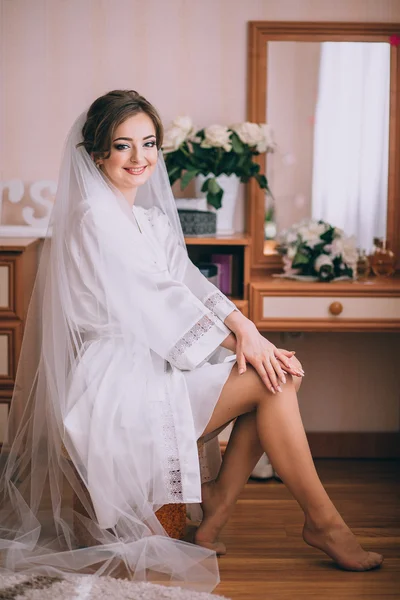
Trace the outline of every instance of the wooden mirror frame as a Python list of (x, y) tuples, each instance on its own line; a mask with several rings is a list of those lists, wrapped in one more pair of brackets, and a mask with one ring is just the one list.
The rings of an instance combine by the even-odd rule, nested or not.
[[(248, 32), (248, 104), (247, 117), (250, 122), (266, 123), (267, 89), (267, 41), (348, 41), (371, 42), (389, 42), (392, 35), (394, 39), (391, 47), (390, 62), (389, 163), (388, 186), (387, 231), (386, 237), (390, 248), (394, 251), (400, 268), (400, 42), (400, 24), (379, 23), (321, 22), (294, 22), (250, 21)], [(251, 267), (255, 276), (260, 275), (260, 271), (276, 271), (282, 268), (281, 258), (278, 254), (265, 256), (263, 252), (264, 242), (264, 194), (253, 179), (249, 182), (246, 209), (247, 228), (252, 240)], [(265, 155), (259, 155), (256, 159), (261, 168), (261, 172), (265, 173)]]

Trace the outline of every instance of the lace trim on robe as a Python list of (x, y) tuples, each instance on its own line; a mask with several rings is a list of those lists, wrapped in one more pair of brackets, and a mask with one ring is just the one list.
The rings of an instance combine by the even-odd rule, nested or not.
[[(164, 479), (169, 503), (183, 503), (183, 492), (178, 445), (177, 438), (173, 416), (169, 392), (168, 381), (167, 381), (165, 401), (162, 404), (162, 427), (164, 447)], [(166, 376), (168, 374), (168, 363), (165, 363)]]
[(214, 311), (215, 307), (221, 302), (226, 302), (226, 298), (220, 293), (219, 292), (215, 292), (206, 299), (204, 303), (206, 307), (207, 308), (212, 311)]
[(178, 363), (179, 361), (179, 357), (189, 348), (194, 344), (215, 325), (215, 321), (212, 320), (211, 316), (204, 315), (173, 347), (169, 354), (168, 361)]

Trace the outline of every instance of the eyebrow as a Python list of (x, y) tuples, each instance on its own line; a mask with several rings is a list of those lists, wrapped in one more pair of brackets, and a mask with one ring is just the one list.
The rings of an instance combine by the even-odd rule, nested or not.
[[(122, 140), (129, 141), (133, 142), (133, 139), (128, 137), (120, 137), (113, 140), (115, 142), (119, 140)], [(152, 134), (143, 138), (143, 140), (146, 140), (150, 138), (154, 138), (157, 137), (153, 134)]]

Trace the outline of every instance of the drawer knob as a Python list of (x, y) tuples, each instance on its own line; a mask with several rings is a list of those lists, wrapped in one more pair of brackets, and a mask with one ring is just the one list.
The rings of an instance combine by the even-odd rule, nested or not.
[(337, 302), (332, 302), (329, 307), (329, 311), (332, 315), (337, 316), (341, 314), (343, 310), (343, 306), (340, 302), (336, 301)]

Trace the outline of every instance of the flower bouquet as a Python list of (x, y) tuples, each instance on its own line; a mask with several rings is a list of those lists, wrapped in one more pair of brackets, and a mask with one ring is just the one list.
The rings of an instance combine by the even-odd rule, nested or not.
[(306, 219), (279, 234), (277, 250), (283, 255), (284, 271), (283, 277), (327, 282), (337, 279), (350, 279), (355, 278), (357, 261), (358, 257), (355, 238), (346, 236), (342, 230), (321, 220)]
[(268, 191), (268, 183), (266, 177), (260, 173), (260, 166), (252, 160), (257, 155), (267, 152), (273, 152), (275, 145), (272, 138), (271, 128), (267, 125), (246, 122), (229, 126), (215, 125), (201, 129), (195, 128), (190, 117), (181, 116), (176, 118), (165, 131), (163, 149), (167, 169), (171, 185), (180, 178), (182, 190), (197, 176), (202, 175), (206, 177), (200, 191), (206, 193), (207, 203), (217, 209), (221, 208), (224, 191), (218, 180), (219, 175), (235, 175), (244, 183), (248, 182), (251, 178), (255, 178), (260, 188)]

